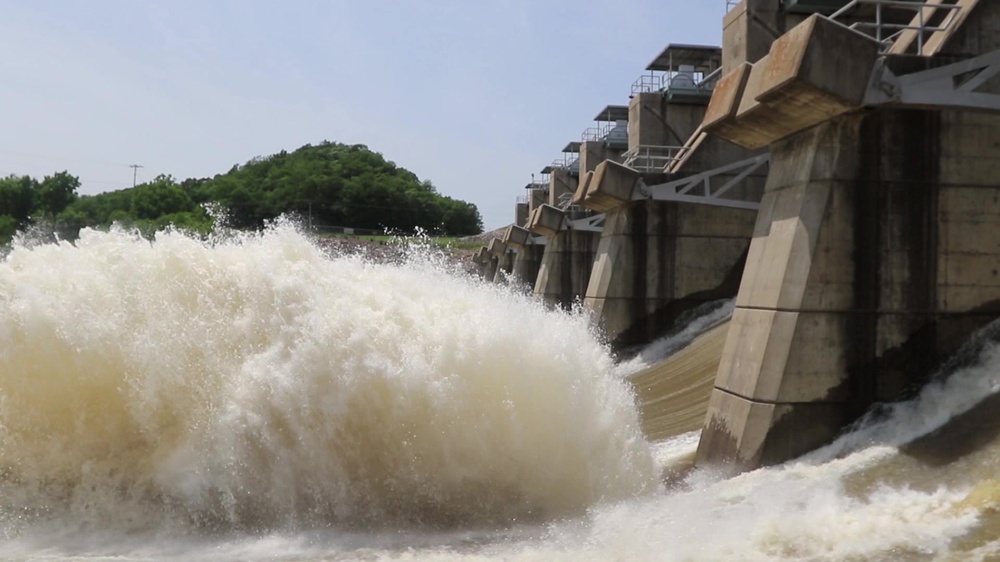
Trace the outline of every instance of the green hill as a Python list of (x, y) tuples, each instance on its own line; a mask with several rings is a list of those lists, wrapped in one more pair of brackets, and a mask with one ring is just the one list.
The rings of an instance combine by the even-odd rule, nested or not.
[(239, 228), (260, 228), (267, 221), (284, 214), (298, 215), (304, 223), (320, 229), (337, 226), (410, 234), (419, 229), (432, 234), (459, 236), (481, 233), (483, 224), (475, 205), (438, 194), (431, 183), (362, 146), (325, 142), (315, 146), (306, 145), (290, 153), (283, 151), (272, 156), (255, 158), (212, 178), (177, 180), (165, 174), (137, 187), (90, 196), (77, 196), (78, 180), (65, 171), (40, 181), (26, 176), (10, 176), (0, 180), (0, 241), (37, 220), (53, 222), (61, 233), (71, 237), (83, 226), (103, 227), (118, 222), (149, 230), (170, 225), (207, 232), (214, 222), (204, 208), (210, 203), (224, 210), (228, 226)]

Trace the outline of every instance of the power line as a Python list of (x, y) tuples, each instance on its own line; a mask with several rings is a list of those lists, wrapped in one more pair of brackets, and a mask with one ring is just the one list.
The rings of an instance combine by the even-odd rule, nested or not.
[(133, 165), (128, 166), (133, 169), (134, 172), (133, 177), (133, 188), (136, 188), (137, 171), (139, 168), (143, 168), (144, 166), (136, 164), (131, 164)]

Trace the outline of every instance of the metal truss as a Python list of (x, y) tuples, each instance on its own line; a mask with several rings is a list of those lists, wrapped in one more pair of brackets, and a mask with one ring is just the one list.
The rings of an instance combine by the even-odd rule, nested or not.
[(865, 106), (894, 105), (944, 109), (948, 108), (1000, 112), (1000, 94), (975, 91), (1000, 73), (1000, 50), (966, 60), (933, 69), (897, 76), (888, 67), (884, 58), (879, 59), (872, 74), (864, 101)]
[(530, 232), (529, 234), (526, 245), (531, 246), (542, 246), (547, 245), (548, 238), (542, 235), (535, 234)]
[[(631, 200), (677, 201), (752, 210), (758, 210), (761, 203), (725, 197), (727, 193), (751, 174), (770, 162), (770, 154), (766, 153), (748, 159), (736, 162), (684, 178), (648, 187), (641, 178)], [(739, 172), (723, 184), (713, 189), (712, 179), (728, 173)]]
[(606, 215), (603, 213), (592, 216), (573, 220), (567, 220), (565, 223), (568, 229), (583, 232), (601, 232), (603, 231)]

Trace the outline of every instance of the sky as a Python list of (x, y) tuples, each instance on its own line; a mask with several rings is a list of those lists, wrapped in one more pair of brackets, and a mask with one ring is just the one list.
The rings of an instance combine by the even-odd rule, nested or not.
[(631, 84), (668, 43), (719, 45), (726, 0), (282, 0), (169, 0), (0, 0), (0, 173), (41, 177), (65, 170), (80, 178), (82, 195), (121, 189), (165, 173), (179, 179), (214, 176), (251, 159), (324, 141), (363, 144), (434, 184), (441, 194), (476, 204), (488, 231), (513, 222), (515, 201), (535, 172), (562, 156), (562, 147), (579, 138), (605, 104), (627, 104)]

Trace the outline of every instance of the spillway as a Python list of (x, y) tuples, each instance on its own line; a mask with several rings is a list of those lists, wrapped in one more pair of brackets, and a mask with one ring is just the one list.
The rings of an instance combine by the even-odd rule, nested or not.
[[(279, 225), (261, 234), (224, 236), (205, 241), (166, 231), (150, 242), (128, 232), (86, 232), (77, 243), (19, 245), (0, 260), (0, 537), (0, 558), (64, 560), (988, 560), (1000, 554), (996, 518), (1000, 351), (986, 336), (966, 360), (908, 402), (881, 408), (828, 447), (782, 465), (730, 477), (725, 470), (703, 466), (666, 485), (658, 479), (663, 468), (693, 454), (698, 434), (684, 433), (655, 444), (643, 437), (636, 395), (582, 315), (550, 310), (530, 298), (453, 272), (432, 255), (378, 265), (356, 256), (329, 257), (296, 229)], [(673, 354), (679, 374), (685, 351), (698, 372), (718, 345), (717, 326)], [(684, 414), (659, 430), (665, 435), (685, 430)]]

